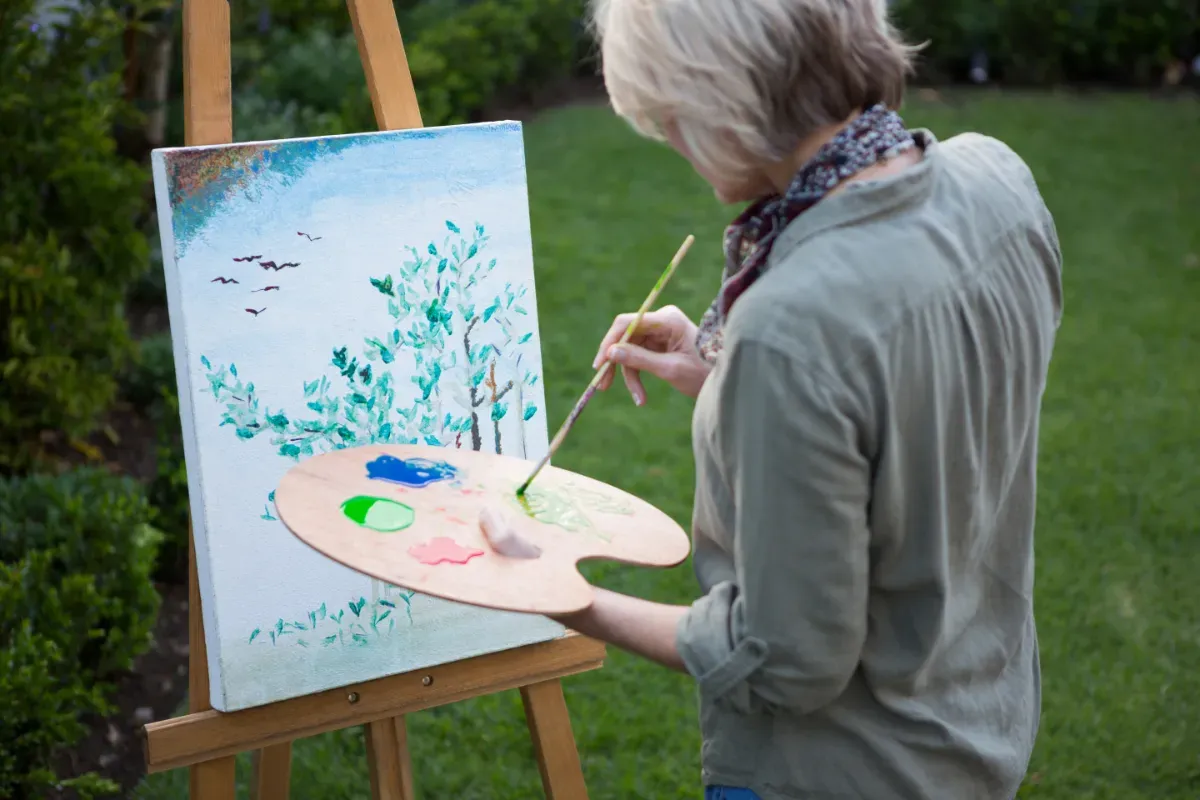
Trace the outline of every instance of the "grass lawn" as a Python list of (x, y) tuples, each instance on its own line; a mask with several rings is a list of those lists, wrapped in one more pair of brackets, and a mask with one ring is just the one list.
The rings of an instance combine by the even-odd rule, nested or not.
[[(1041, 735), (1021, 798), (1191, 800), (1200, 796), (1200, 527), (1200, 321), (1186, 321), (1200, 306), (1200, 104), (1125, 96), (1007, 95), (987, 92), (911, 101), (905, 118), (943, 138), (971, 129), (1003, 138), (1029, 162), (1057, 219), (1066, 261), (1066, 310), (1044, 408), (1037, 563), (1037, 612), (1044, 670), (1044, 700)], [(578, 107), (549, 112), (527, 127), (527, 151), (547, 389), (552, 428), (557, 426), (588, 379), (598, 338), (618, 311), (633, 310), (687, 232), (698, 240), (664, 298), (698, 316), (718, 284), (721, 230), (730, 214), (682, 161), (655, 144), (641, 141), (606, 109)], [(592, 798), (699, 798), (698, 737), (691, 681), (612, 650), (606, 668), (565, 683)], [(624, 487), (688, 522), (692, 487), (689, 403), (660, 384), (649, 386), (650, 404), (641, 410), (616, 391), (593, 401), (555, 463)], [(511, 692), (413, 715), (409, 730), (421, 797), (496, 800), (542, 796), (517, 693)], [(329, 800), (369, 797), (362, 735), (355, 729), (296, 743), (292, 798)], [(689, 566), (663, 572), (594, 564), (588, 575), (605, 586), (664, 601), (689, 602), (697, 591)], [(136, 795), (144, 800), (184, 797), (185, 770), (149, 778)]]

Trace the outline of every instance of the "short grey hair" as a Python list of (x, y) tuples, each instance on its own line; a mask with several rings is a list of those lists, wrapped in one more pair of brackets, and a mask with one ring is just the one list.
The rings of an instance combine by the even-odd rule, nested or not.
[(591, 26), (599, 41), (604, 79), (614, 109), (644, 135), (662, 140), (664, 125), (670, 120), (695, 158), (717, 174), (735, 177), (760, 164), (784, 159), (805, 138), (879, 102), (898, 109), (916, 48), (906, 46), (888, 20), (886, 0), (592, 0)]

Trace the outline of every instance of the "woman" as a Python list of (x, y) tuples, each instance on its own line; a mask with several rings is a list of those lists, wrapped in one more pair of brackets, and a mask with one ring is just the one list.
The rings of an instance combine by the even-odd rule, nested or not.
[(618, 317), (596, 356), (618, 362), (636, 405), (646, 402), (641, 373), (653, 374), (696, 399), (693, 430), (697, 481), (693, 525), (694, 567), (704, 594), (692, 606), (668, 606), (599, 590), (593, 607), (560, 620), (581, 632), (695, 676), (700, 688), (703, 775), (710, 797), (813, 798), (1013, 798), (1028, 764), (1040, 712), (1039, 660), (1032, 606), (1034, 508), (1039, 407), (1061, 311), (1061, 258), (1053, 221), (1025, 164), (1000, 141), (969, 133), (940, 142), (927, 130), (908, 131), (896, 114), (912, 54), (886, 22), (883, 0), (598, 0), (593, 10), (608, 91), (615, 110), (645, 134), (666, 139), (728, 203), (751, 203), (726, 231), (724, 283), (698, 327), (673, 307), (652, 312), (628, 346), (613, 347), (631, 316)]

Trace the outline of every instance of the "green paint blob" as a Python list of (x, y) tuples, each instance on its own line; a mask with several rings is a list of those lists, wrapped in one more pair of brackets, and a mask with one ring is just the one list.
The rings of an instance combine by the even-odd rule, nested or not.
[(346, 500), (341, 507), (345, 516), (359, 525), (380, 532), (396, 532), (408, 527), (415, 521), (415, 511), (409, 506), (387, 498), (360, 495)]
[(584, 510), (568, 493), (531, 484), (522, 495), (516, 495), (515, 491), (510, 497), (519, 509), (528, 516), (544, 524), (554, 525), (569, 531), (590, 533), (606, 541), (611, 541), (611, 535), (595, 527)]

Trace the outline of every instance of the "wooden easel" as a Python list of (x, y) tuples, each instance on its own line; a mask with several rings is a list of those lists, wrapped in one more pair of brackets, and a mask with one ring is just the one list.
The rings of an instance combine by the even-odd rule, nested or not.
[[(519, 687), (545, 792), (550, 800), (582, 800), (588, 796), (559, 678), (602, 667), (605, 651), (603, 644), (573, 633), (560, 639), (230, 713), (212, 710), (194, 541), (189, 531), (189, 714), (144, 726), (147, 768), (150, 773), (189, 766), (191, 800), (232, 800), (235, 796), (235, 757), (239, 752), (254, 751), (254, 797), (258, 800), (284, 800), (288, 797), (292, 740), (360, 724), (365, 725), (372, 800), (414, 800), (404, 714)], [(228, 0), (183, 0), (183, 28), (186, 144), (199, 145), (232, 143), (230, 16)], [(392, 0), (347, 0), (377, 122), (385, 131), (423, 126)]]

